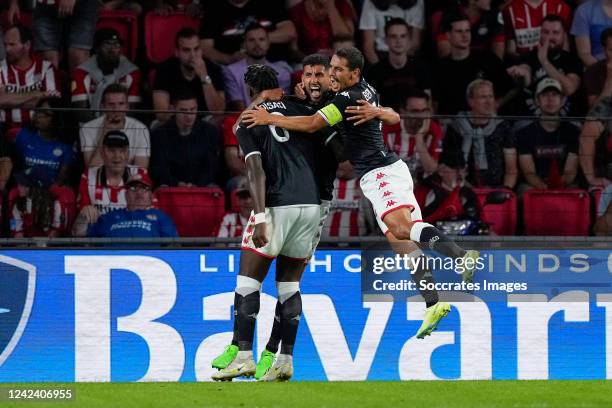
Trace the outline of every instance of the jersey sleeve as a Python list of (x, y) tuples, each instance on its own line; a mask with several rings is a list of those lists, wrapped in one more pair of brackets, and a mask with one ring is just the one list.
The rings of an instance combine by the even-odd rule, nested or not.
[(130, 73), (131, 77), (131, 81), (130, 86), (128, 92), (128, 103), (137, 103), (141, 102), (140, 90), (141, 82), (141, 74), (140, 70), (135, 70)]
[(230, 230), (232, 215), (234, 215), (230, 213), (225, 215), (220, 224), (217, 231), (216, 237), (221, 238), (229, 238), (229, 230)]
[(441, 127), (435, 122), (431, 122), (430, 129), (431, 136), (432, 138), (428, 150), (431, 157), (435, 160), (439, 160), (440, 155), (442, 152), (443, 137), (443, 133)]
[(44, 87), (44, 91), (55, 91), (61, 94), (61, 88), (59, 76), (58, 72), (51, 64), (44, 73), (44, 77), (43, 81)]
[(86, 79), (87, 73), (82, 69), (76, 68), (73, 74), (73, 79), (71, 87), (72, 92), (71, 102), (80, 102), (88, 100), (88, 93), (86, 83)]
[(347, 107), (352, 105), (356, 105), (356, 101), (354, 101), (349, 92), (345, 91), (337, 94), (331, 102), (327, 105), (319, 110), (318, 112), (325, 120), (331, 127), (343, 121), (344, 119), (344, 112)]
[(107, 222), (108, 214), (103, 214), (105, 215), (100, 216), (94, 224), (90, 225), (87, 231), (87, 237), (104, 237), (108, 234), (106, 233), (108, 223)]
[(79, 210), (86, 206), (91, 204), (91, 200), (89, 196), (88, 179), (86, 174), (82, 174), (79, 187), (79, 191), (78, 200)]
[(160, 237), (178, 237), (178, 234), (175, 225), (173, 221), (167, 214), (160, 212), (159, 220), (160, 224)]
[(245, 128), (247, 127), (239, 126), (237, 130), (237, 137), (239, 145), (244, 154), (245, 162), (249, 156), (255, 154), (261, 154), (262, 144), (261, 137), (257, 135), (258, 132), (256, 131), (257, 127), (250, 129)]

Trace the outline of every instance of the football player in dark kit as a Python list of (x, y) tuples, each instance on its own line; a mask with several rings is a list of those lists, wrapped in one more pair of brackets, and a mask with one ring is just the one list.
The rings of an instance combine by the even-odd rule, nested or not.
[[(344, 139), (344, 153), (354, 167), (363, 193), (372, 204), (379, 226), (394, 249), (413, 258), (423, 256), (420, 251), (405, 243), (410, 240), (419, 243), (427, 244), (431, 249), (445, 256), (462, 262), (464, 267), (463, 280), (471, 282), (479, 256), (478, 251), (465, 251), (434, 226), (422, 221), (421, 212), (413, 192), (413, 181), (407, 166), (398, 156), (387, 151), (383, 141), (381, 119), (375, 118), (365, 121), (353, 122), (348, 120), (347, 112), (359, 111), (362, 99), (372, 105), (379, 106), (379, 95), (361, 76), (364, 60), (362, 53), (353, 46), (337, 50), (331, 61), (331, 78), (339, 84), (339, 89), (332, 101), (312, 115), (286, 117), (268, 113), (265, 106), (243, 113), (243, 122), (251, 126), (262, 125), (281, 127), (287, 130), (312, 133), (327, 127), (338, 128)], [(435, 330), (440, 320), (450, 312), (450, 305), (439, 300), (436, 291), (422, 293), (426, 302), (424, 321), (417, 332), (417, 338), (423, 338)], [(431, 280), (431, 273), (425, 272), (423, 276)]]
[[(320, 200), (315, 171), (316, 140), (310, 135), (271, 126), (260, 126), (249, 129), (240, 125), (237, 130), (238, 141), (245, 155), (249, 187), (254, 203), (254, 210), (243, 235), (239, 274), (236, 287), (234, 308), (235, 313), (233, 342), (211, 364), (219, 370), (212, 375), (213, 380), (230, 380), (236, 377), (257, 375), (259, 380), (265, 374), (274, 375), (274, 379), (289, 379), (293, 373), (292, 353), (302, 308), (299, 282), (306, 262), (312, 254), (313, 238), (317, 232), (320, 218)], [(259, 307), (261, 285), (275, 257), (281, 333), (281, 352), (274, 366), (265, 373), (257, 373), (253, 357), (252, 347), (255, 325)], [(279, 88), (275, 71), (263, 65), (251, 65), (245, 75), (245, 81), (255, 96), (268, 89)], [(292, 97), (284, 97), (280, 100), (261, 103), (275, 115), (302, 115), (314, 112), (313, 108)], [(260, 361), (267, 357), (262, 355)]]

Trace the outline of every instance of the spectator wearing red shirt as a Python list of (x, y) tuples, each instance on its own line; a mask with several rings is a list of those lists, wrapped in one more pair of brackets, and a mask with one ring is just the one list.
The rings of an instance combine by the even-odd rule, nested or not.
[(415, 182), (419, 181), (436, 171), (439, 156), (442, 150), (443, 133), (441, 127), (437, 122), (430, 119), (431, 112), (429, 95), (422, 90), (415, 88), (408, 92), (404, 104), (400, 108), (400, 113), (405, 116), (397, 125), (383, 125), (383, 132), (384, 141), (390, 151), (394, 152), (407, 163)]
[(359, 179), (355, 177), (353, 169), (349, 162), (347, 161), (339, 164), (334, 183), (334, 197), (330, 205), (330, 209), (322, 231), (322, 237), (326, 238), (331, 237), (351, 237), (364, 236), (366, 229), (365, 220), (360, 213), (360, 201), (363, 195), (360, 188)]
[(244, 157), (238, 143), (236, 135), (234, 133), (232, 128), (238, 118), (237, 114), (229, 116), (225, 117), (222, 125), (223, 135), (223, 153), (225, 161), (230, 172), (231, 181), (228, 184), (228, 190), (232, 190), (232, 187), (237, 185), (238, 179), (237, 177), (246, 176), (246, 167)]
[[(471, 49), (478, 52), (491, 51), (501, 59), (504, 59), (505, 49), (505, 36), (504, 27), (501, 21), (501, 13), (491, 6), (492, 0), (462, 0), (459, 6), (459, 12), (465, 14), (469, 21), (472, 29), (472, 38)], [(442, 21), (445, 15), (445, 10), (439, 10), (434, 13), (431, 18), (431, 26), (433, 38), (436, 43), (439, 57), (445, 57), (450, 55), (451, 49), (447, 34), (442, 29)]]
[(247, 180), (243, 177), (238, 184), (236, 191), (238, 202), (239, 211), (226, 213), (222, 220), (217, 233), (216, 236), (220, 238), (242, 237), (243, 231), (248, 222), (251, 212), (253, 209), (253, 201), (248, 186)]
[(334, 38), (343, 37), (353, 37), (355, 28), (356, 13), (351, 4), (348, 0), (304, 0), (289, 9), (289, 15), (296, 28), (298, 41), (297, 54), (297, 59), (302, 60), (304, 56), (316, 53), (332, 54)]
[(42, 99), (49, 97), (58, 97), (60, 87), (57, 73), (50, 62), (42, 60), (31, 53), (32, 36), (29, 30), (21, 26), (15, 26), (5, 30), (4, 41), (7, 55), (6, 60), (0, 63), (0, 105), (8, 109), (3, 114), (3, 121), (7, 122), (7, 128), (17, 128), (31, 121), (32, 114), (30, 110)]
[(96, 222), (99, 216), (115, 209), (126, 207), (125, 185), (128, 179), (135, 174), (139, 174), (144, 178), (150, 179), (145, 168), (128, 165), (129, 151), (129, 139), (122, 131), (109, 131), (104, 137), (101, 151), (104, 165), (97, 167), (91, 167), (84, 172), (81, 178), (78, 200), (79, 214), (73, 228), (73, 236), (86, 236), (88, 226)]
[(570, 27), (572, 18), (570, 7), (562, 0), (513, 0), (507, 7), (503, 13), (507, 39), (507, 54), (514, 57), (524, 54), (537, 48), (540, 40), (540, 35), (541, 25), (545, 17), (550, 14), (555, 14), (562, 18), (566, 29)]
[(77, 112), (81, 122), (86, 122), (93, 119), (96, 115), (96, 110), (100, 109), (102, 101), (102, 96), (106, 88), (111, 84), (117, 83), (123, 85), (128, 91), (128, 102), (131, 109), (135, 108), (137, 103), (141, 102), (140, 93), (141, 74), (139, 68), (121, 54), (121, 48), (122, 42), (117, 31), (111, 28), (104, 28), (96, 32), (94, 44), (95, 54), (77, 68), (73, 73), (72, 92), (72, 102), (74, 107), (83, 109), (88, 108), (92, 111), (85, 111)]

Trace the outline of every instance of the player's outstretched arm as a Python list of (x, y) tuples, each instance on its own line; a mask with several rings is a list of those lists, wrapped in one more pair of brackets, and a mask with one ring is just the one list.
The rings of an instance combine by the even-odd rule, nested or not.
[(355, 126), (359, 125), (373, 119), (378, 119), (389, 125), (399, 123), (400, 119), (400, 115), (390, 107), (375, 106), (364, 100), (357, 100), (360, 105), (354, 106), (348, 106), (345, 111), (348, 121), (354, 121)]
[(258, 248), (266, 245), (269, 241), (267, 234), (265, 219), (265, 215), (262, 222), (259, 221), (260, 214), (265, 214), (265, 190), (266, 176), (262, 165), (261, 154), (251, 154), (246, 157), (247, 177), (249, 188), (253, 201), (255, 217), (255, 230), (253, 234), (253, 243)]
[(288, 117), (280, 115), (276, 115), (270, 114), (265, 108), (257, 107), (255, 109), (244, 113), (243, 118), (243, 122), (247, 124), (249, 128), (260, 125), (270, 126), (269, 125), (280, 127), (289, 130), (307, 133), (313, 133), (329, 125), (321, 115), (317, 113), (309, 116), (294, 116)]
[(237, 129), (243, 118), (244, 113), (251, 110), (261, 103), (265, 101), (278, 101), (282, 99), (284, 92), (282, 88), (273, 88), (275, 89), (266, 90), (262, 92), (253, 99), (251, 103), (240, 115), (232, 127), (233, 133), (236, 134)]

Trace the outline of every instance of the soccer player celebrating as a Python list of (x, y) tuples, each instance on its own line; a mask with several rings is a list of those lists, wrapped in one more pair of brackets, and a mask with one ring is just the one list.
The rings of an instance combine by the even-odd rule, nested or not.
[[(229, 380), (241, 376), (255, 376), (259, 379), (268, 374), (279, 380), (289, 379), (293, 373), (292, 355), (302, 308), (299, 284), (305, 262), (310, 256), (320, 217), (319, 196), (314, 167), (316, 148), (313, 136), (297, 132), (292, 132), (273, 126), (260, 126), (249, 129), (241, 125), (237, 131), (238, 141), (245, 155), (248, 182), (254, 204), (254, 210), (243, 236), (239, 275), (237, 279), (234, 307), (235, 313), (233, 341), (220, 356), (213, 360), (212, 365), (219, 370), (212, 375), (213, 380)], [(282, 345), (278, 361), (266, 372), (257, 372), (252, 353), (252, 347), (256, 318), (259, 311), (261, 285), (274, 258), (277, 262), (276, 278), (280, 311)], [(245, 75), (245, 81), (255, 96), (265, 90), (279, 87), (276, 74), (271, 68), (261, 65), (251, 65)], [(276, 115), (305, 115), (315, 110), (289, 97), (284, 97), (279, 101), (262, 103)], [(274, 358), (265, 351), (259, 360)]]
[[(472, 281), (476, 261), (480, 254), (476, 251), (467, 251), (461, 248), (448, 237), (432, 225), (422, 221), (421, 212), (413, 192), (413, 181), (407, 166), (397, 155), (388, 152), (383, 141), (381, 119), (364, 117), (354, 122), (348, 120), (347, 113), (359, 111), (362, 104), (357, 101), (364, 100), (373, 105), (378, 105), (379, 97), (375, 89), (368, 84), (361, 76), (364, 63), (363, 54), (353, 46), (337, 50), (331, 61), (331, 77), (339, 86), (339, 91), (331, 102), (312, 115), (287, 117), (269, 113), (266, 108), (259, 106), (255, 109), (244, 113), (242, 118), (249, 126), (264, 125), (283, 128), (292, 131), (312, 133), (329, 126), (339, 128), (344, 138), (344, 151), (360, 179), (360, 185), (363, 193), (372, 204), (379, 226), (395, 250), (416, 257), (414, 251), (407, 253), (405, 241), (410, 240), (419, 243), (428, 244), (431, 249), (453, 259), (462, 258), (465, 265), (474, 267), (466, 267), (463, 277), (465, 281)], [(425, 295), (426, 309), (424, 320), (417, 333), (417, 338), (423, 338), (435, 330), (440, 320), (450, 312), (450, 304), (438, 300), (436, 292)]]

